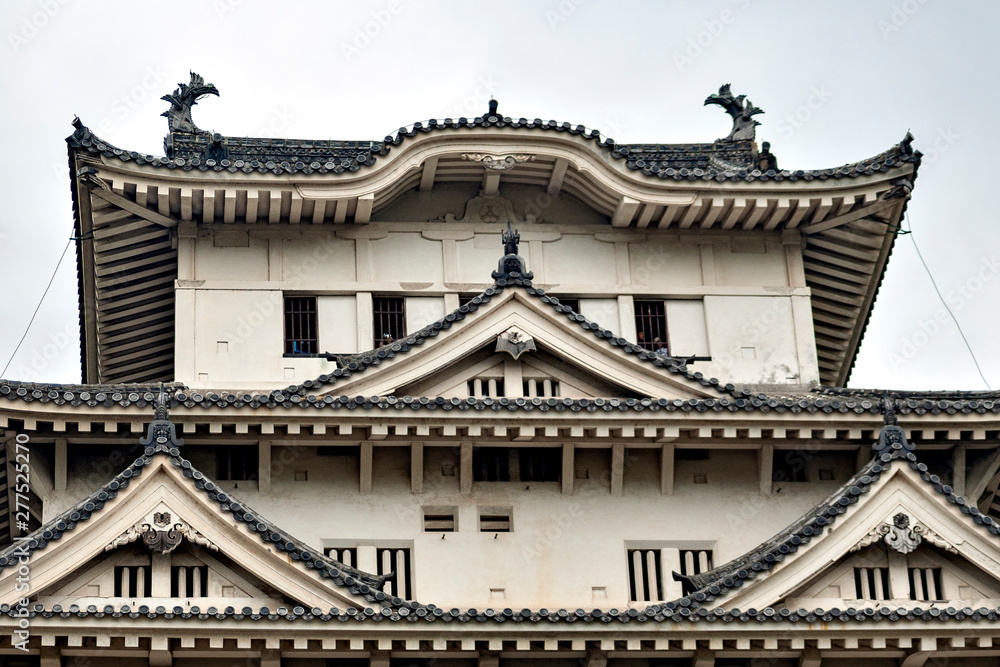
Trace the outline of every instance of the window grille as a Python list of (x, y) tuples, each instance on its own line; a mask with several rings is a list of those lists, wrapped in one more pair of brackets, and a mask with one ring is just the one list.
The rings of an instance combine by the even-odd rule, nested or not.
[(480, 510), (480, 532), (511, 532), (511, 512), (509, 509), (497, 508), (484, 508)]
[(628, 553), (628, 568), (630, 592), (630, 600), (634, 602), (650, 602), (664, 599), (663, 586), (661, 571), (661, 555), (659, 549), (629, 549)]
[(208, 597), (208, 568), (204, 566), (171, 566), (171, 597), (178, 598), (192, 598)]
[(405, 321), (405, 305), (403, 297), (374, 297), (373, 302), (373, 335), (373, 347), (379, 347), (405, 336), (406, 332)]
[(377, 561), (377, 570), (376, 574), (380, 576), (387, 575), (386, 582), (382, 589), (387, 595), (391, 595), (405, 599), (411, 599), (411, 556), (409, 548), (378, 548), (376, 553)]
[(941, 581), (941, 568), (916, 568), (910, 567), (908, 571), (909, 577), (909, 599), (916, 601), (936, 601), (943, 600)]
[(519, 448), (519, 476), (521, 482), (556, 482), (560, 481), (561, 463), (561, 450), (557, 448)]
[(258, 470), (258, 450), (256, 446), (227, 446), (216, 449), (216, 479), (220, 481), (239, 481), (256, 479)]
[(318, 352), (317, 326), (317, 309), (315, 297), (285, 297), (284, 302), (285, 340), (285, 354), (314, 354)]
[(424, 515), (424, 532), (455, 532), (456, 528), (456, 510), (443, 511), (439, 510), (425, 510)]
[(713, 555), (712, 550), (704, 549), (679, 549), (680, 563), (680, 574), (686, 576), (691, 576), (703, 573), (713, 569)]
[(640, 347), (654, 352), (667, 349), (667, 327), (664, 301), (634, 301), (635, 320), (637, 335), (637, 343)]
[(473, 451), (473, 480), (482, 482), (510, 481), (509, 460), (510, 449), (505, 447), (475, 447)]
[(326, 556), (343, 564), (353, 568), (357, 567), (357, 547), (331, 547), (324, 550)]
[(551, 398), (559, 396), (559, 381), (549, 378), (540, 378), (538, 379), (527, 379), (523, 380), (523, 395), (527, 398)]
[(490, 397), (495, 398), (505, 396), (504, 389), (504, 380), (501, 378), (474, 378), (467, 381), (467, 388), (470, 397), (477, 398), (481, 398)]
[(114, 572), (114, 597), (134, 598), (151, 597), (152, 580), (151, 573), (151, 566), (145, 565), (141, 566), (116, 566)]
[(856, 599), (863, 600), (887, 600), (891, 599), (888, 567), (874, 567), (870, 568), (856, 567), (854, 573), (856, 592)]

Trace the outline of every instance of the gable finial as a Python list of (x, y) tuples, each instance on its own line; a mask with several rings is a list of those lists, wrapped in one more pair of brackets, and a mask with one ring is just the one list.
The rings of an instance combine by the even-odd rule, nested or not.
[(518, 254), (519, 248), (520, 234), (512, 228), (510, 221), (508, 220), (506, 230), (502, 232), (501, 237), (505, 255), (499, 260), (497, 271), (493, 272), (492, 277), (498, 279), (517, 272), (518, 277), (529, 279), (533, 278), (533, 274), (527, 270), (527, 265), (523, 257)]
[(877, 455), (885, 453), (893, 453), (888, 450), (893, 450), (900, 453), (912, 452), (914, 447), (908, 440), (905, 432), (898, 422), (895, 410), (895, 400), (886, 392), (879, 400), (878, 405), (883, 417), (883, 425), (880, 431), (878, 440), (873, 446), (873, 452)]
[(755, 106), (743, 95), (735, 96), (730, 92), (731, 84), (727, 83), (720, 87), (719, 92), (711, 95), (705, 100), (704, 105), (715, 104), (720, 106), (733, 118), (733, 127), (729, 135), (720, 141), (753, 141), (755, 137), (755, 127), (761, 124), (751, 117), (765, 112), (761, 109)]
[(170, 453), (170, 449), (175, 449), (183, 445), (183, 440), (176, 437), (176, 427), (169, 419), (169, 408), (171, 395), (167, 392), (162, 383), (160, 383), (159, 391), (154, 403), (154, 418), (147, 430), (146, 436), (140, 439), (140, 444), (148, 448), (153, 448), (154, 452), (163, 452)]
[(171, 94), (165, 95), (160, 98), (170, 103), (171, 107), (160, 115), (168, 118), (168, 128), (170, 133), (179, 132), (198, 134), (209, 134), (194, 124), (191, 115), (191, 109), (199, 99), (207, 95), (220, 95), (218, 90), (212, 83), (206, 84), (203, 77), (191, 71), (189, 84), (178, 83), (178, 88)]

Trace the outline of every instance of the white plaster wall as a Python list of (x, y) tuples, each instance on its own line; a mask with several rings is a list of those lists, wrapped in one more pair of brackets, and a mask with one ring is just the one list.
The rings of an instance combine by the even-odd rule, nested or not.
[(282, 261), (281, 274), (283, 280), (300, 283), (305, 289), (312, 285), (334, 282), (350, 282), (356, 280), (355, 240), (338, 238), (332, 233), (319, 235), (308, 234), (296, 239), (281, 240), (282, 251), (281, 256)]
[(544, 251), (546, 262), (545, 273), (548, 284), (572, 283), (581, 284), (617, 284), (617, 274), (614, 244), (597, 241), (592, 235), (564, 234), (557, 242), (547, 243)]
[(214, 236), (199, 236), (195, 241), (195, 280), (266, 280), (268, 276), (268, 245), (266, 240), (250, 236), (247, 247), (216, 247)]
[(788, 277), (786, 259), (783, 247), (777, 237), (773, 238), (736, 237), (731, 240), (729, 245), (713, 245), (716, 281), (720, 285), (788, 286)]
[(406, 327), (408, 334), (416, 331), (443, 318), (447, 314), (443, 297), (406, 297), (405, 302)]
[(320, 351), (338, 353), (353, 353), (358, 352), (357, 345), (358, 341), (357, 332), (357, 297), (353, 296), (323, 296), (317, 297), (317, 312), (318, 342)]
[(687, 356), (709, 356), (709, 349), (704, 300), (668, 300), (665, 304), (668, 338), (668, 343), (671, 354)]
[(373, 273), (373, 279), (377, 282), (397, 281), (402, 282), (437, 282), (443, 280), (443, 263), (441, 242), (424, 239), (418, 232), (398, 232), (381, 239), (373, 239), (370, 243)]
[(595, 322), (604, 328), (616, 332), (619, 328), (619, 316), (617, 299), (598, 299), (580, 298), (580, 313), (589, 320)]
[[(447, 607), (620, 607), (628, 606), (626, 542), (649, 542), (714, 544), (716, 565), (741, 554), (778, 532), (842, 484), (850, 466), (831, 466), (838, 471), (836, 480), (784, 485), (780, 494), (760, 495), (755, 451), (713, 451), (707, 460), (676, 460), (674, 495), (664, 496), (659, 493), (659, 449), (627, 449), (622, 496), (612, 497), (609, 490), (610, 450), (576, 448), (575, 468), (589, 478), (575, 480), (574, 494), (564, 495), (558, 483), (474, 483), (471, 495), (461, 495), (457, 476), (443, 476), (442, 463), (458, 464), (456, 448), (425, 446), (424, 493), (410, 494), (410, 452), (406, 446), (374, 446), (372, 493), (359, 495), (359, 456), (319, 456), (315, 447), (291, 445), (272, 448), (272, 488), (262, 494), (253, 482), (218, 483), (298, 539), (319, 550), (329, 541), (413, 542), (414, 598)], [(47, 515), (64, 510), (119, 470), (100, 469), (98, 458), (71, 460), (68, 489), (45, 506)], [(458, 507), (460, 529), (453, 533), (425, 533), (422, 528), (423, 507)], [(479, 533), (478, 518), (481, 507), (511, 507), (513, 533)], [(605, 586), (607, 599), (594, 601), (592, 588)], [(505, 588), (505, 599), (490, 599), (490, 588)], [(119, 457), (122, 469), (135, 456), (125, 449)], [(210, 475), (211, 457), (200, 457), (199, 464)], [(306, 472), (307, 481), (296, 481), (296, 471)], [(664, 572), (664, 583), (675, 587), (669, 572)], [(706, 484), (695, 483), (696, 476), (704, 477)]]
[(457, 266), (457, 279), (464, 283), (491, 283), (490, 273), (496, 268), (502, 252), (501, 235), (499, 231), (487, 233), (476, 232), (473, 239), (456, 242)]
[(634, 284), (648, 286), (681, 285), (702, 285), (702, 275), (700, 250), (697, 245), (679, 242), (676, 236), (668, 237), (659, 237), (651, 234), (643, 243), (629, 243), (628, 248), (631, 280)]
[(696, 367), (705, 374), (736, 383), (798, 383), (801, 375), (796, 348), (796, 342), (790, 297), (748, 297), (706, 296), (704, 300), (705, 315), (712, 361), (707, 370), (703, 370), (703, 363)]

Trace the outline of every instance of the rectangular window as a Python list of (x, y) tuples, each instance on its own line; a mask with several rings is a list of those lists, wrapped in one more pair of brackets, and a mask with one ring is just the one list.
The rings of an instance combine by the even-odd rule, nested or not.
[(503, 482), (510, 481), (509, 458), (510, 448), (502, 447), (474, 447), (473, 452), (473, 480), (479, 482)]
[(467, 389), (470, 397), (477, 398), (483, 398), (488, 397), (495, 398), (505, 396), (504, 389), (504, 382), (503, 378), (487, 378), (474, 378), (467, 381)]
[(411, 556), (409, 548), (399, 547), (395, 548), (378, 548), (376, 552), (377, 562), (377, 576), (387, 576), (386, 582), (382, 589), (387, 594), (409, 600), (412, 596), (411, 591)]
[(424, 508), (423, 520), (424, 520), (424, 532), (455, 532), (457, 527), (457, 508), (429, 508)]
[(813, 455), (810, 451), (803, 450), (776, 450), (773, 455), (772, 482), (808, 482), (808, 464)]
[(628, 559), (628, 568), (630, 592), (630, 600), (634, 602), (648, 602), (662, 600), (664, 596), (661, 572), (661, 555), (659, 549), (631, 549), (627, 551)]
[(635, 320), (637, 335), (637, 344), (650, 351), (668, 354), (667, 337), (667, 327), (665, 309), (665, 303), (661, 300), (654, 301), (634, 301)]
[(116, 566), (114, 570), (114, 593), (115, 597), (134, 598), (151, 597), (151, 566)]
[(318, 354), (317, 314), (316, 297), (284, 297), (284, 322), (285, 354)]
[(178, 598), (207, 597), (208, 579), (208, 568), (204, 566), (171, 566), (171, 597)]
[(561, 464), (562, 456), (560, 448), (518, 448), (520, 482), (556, 482), (560, 481)]
[(687, 576), (691, 576), (703, 573), (713, 569), (713, 554), (711, 549), (679, 549), (680, 563), (680, 574)]
[(479, 523), (480, 532), (511, 532), (512, 528), (511, 515), (511, 509), (499, 507), (484, 507), (480, 509)]
[(326, 556), (343, 564), (353, 568), (357, 567), (357, 547), (331, 547), (324, 550)]
[(559, 381), (549, 378), (531, 378), (523, 380), (523, 396), (527, 398), (548, 398), (559, 397)]
[(910, 593), (909, 598), (915, 601), (938, 601), (943, 600), (941, 581), (941, 568), (912, 568), (908, 568)]
[(405, 319), (405, 303), (403, 297), (373, 297), (373, 347), (377, 348), (405, 336), (406, 332)]
[(257, 478), (258, 468), (258, 450), (257, 446), (221, 446), (216, 451), (216, 481), (233, 481), (252, 480)]
[(891, 594), (889, 582), (889, 572), (887, 567), (875, 567), (869, 568), (857, 567), (853, 569), (856, 591), (856, 599), (863, 600), (891, 600)]

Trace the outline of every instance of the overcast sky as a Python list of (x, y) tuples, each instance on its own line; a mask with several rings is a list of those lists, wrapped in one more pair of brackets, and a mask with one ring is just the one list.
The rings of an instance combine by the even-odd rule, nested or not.
[[(948, 300), (991, 386), (1000, 388), (1000, 345), (996, 344), (1000, 290), (1000, 234), (993, 197), (1000, 124), (989, 115), (1000, 107), (996, 73), (1000, 67), (1000, 3), (912, 0), (811, 3), (745, 0), (687, 3), (568, 0), (481, 2), (269, 2), (245, 0), (83, 2), (79, 0), (5, 0), (1, 7), (0, 82), (6, 91), (0, 111), (3, 155), (0, 165), (0, 264), (4, 279), (0, 300), (0, 365), (8, 363), (73, 228), (65, 142), (75, 113), (101, 137), (122, 148), (160, 155), (167, 126), (160, 97), (195, 70), (219, 88), (222, 97), (206, 99), (193, 110), (196, 124), (227, 135), (376, 140), (416, 120), (480, 114), (493, 93), (504, 115), (549, 118), (597, 128), (620, 142), (707, 142), (728, 133), (731, 122), (718, 108), (701, 106), (704, 98), (726, 81), (764, 110), (757, 139), (770, 141), (782, 168), (827, 168), (873, 156), (900, 141), (908, 129), (925, 155), (909, 208), (909, 226), (943, 295)], [(907, 236), (898, 238), (850, 384), (859, 388), (985, 389), (954, 323), (949, 320)], [(80, 380), (75, 258), (71, 247), (24, 343), (4, 376), (9, 379), (72, 383)]]

